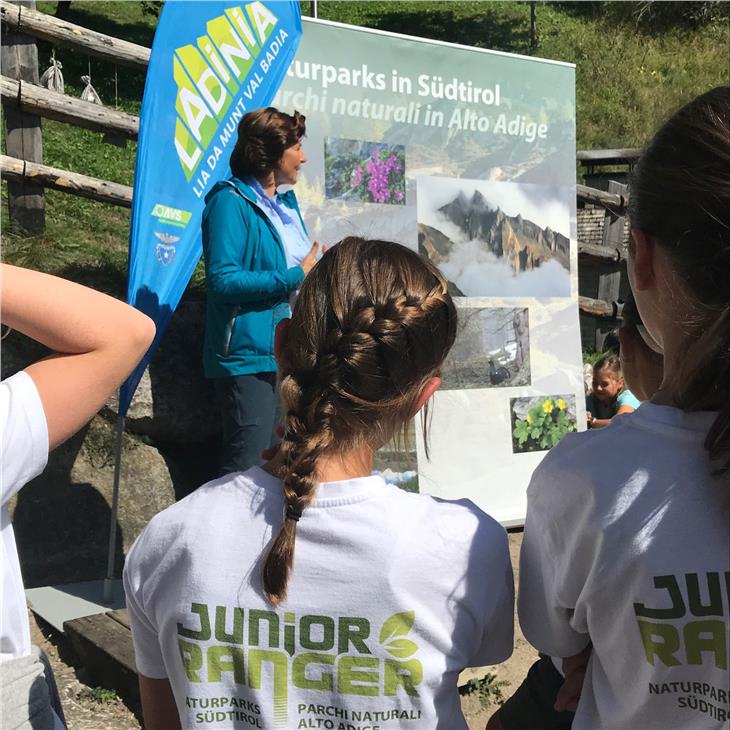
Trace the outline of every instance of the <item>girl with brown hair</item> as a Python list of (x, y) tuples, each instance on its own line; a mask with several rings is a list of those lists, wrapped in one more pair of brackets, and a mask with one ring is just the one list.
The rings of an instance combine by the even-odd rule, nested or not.
[(626, 385), (619, 356), (614, 354), (607, 354), (595, 362), (593, 369), (593, 390), (590, 400), (590, 409), (587, 413), (587, 424), (589, 428), (601, 428), (610, 424), (615, 416), (624, 415), (634, 411), (640, 406), (640, 402), (631, 390)]
[(456, 312), (445, 280), (431, 264), (400, 244), (349, 238), (325, 253), (304, 281), (290, 320), (278, 325), (276, 340), (285, 431), (279, 454), (268, 464), (212, 482), (154, 518), (130, 552), (124, 571), (147, 730), (187, 727), (345, 728), (379, 725), (384, 728), (466, 730), (456, 686), (462, 668), (498, 663), (512, 652), (513, 584), (505, 530), (467, 500), (450, 502), (399, 490), (372, 473), (374, 452), (402, 431), (440, 385), (440, 368), (456, 337)]
[[(729, 718), (728, 619), (730, 612), (730, 520), (728, 480), (730, 398), (730, 87), (717, 87), (685, 105), (666, 122), (642, 154), (630, 191), (632, 238), (628, 268), (630, 282), (643, 325), (664, 356), (663, 380), (650, 401), (601, 432), (570, 435), (551, 451), (534, 474), (528, 493), (528, 509), (521, 558), (519, 612), (524, 635), (539, 650), (554, 657), (583, 656), (583, 665), (573, 662), (555, 709), (575, 709), (574, 695), (585, 672), (572, 730), (603, 728), (655, 730), (724, 728)], [(514, 723), (502, 709), (501, 725), (506, 730), (539, 726)], [(611, 454), (612, 460), (596, 469), (596, 453)]]

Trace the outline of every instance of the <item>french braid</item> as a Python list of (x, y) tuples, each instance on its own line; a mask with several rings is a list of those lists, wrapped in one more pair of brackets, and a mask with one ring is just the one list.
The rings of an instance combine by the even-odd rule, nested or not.
[(284, 464), (283, 488), (285, 501), (284, 521), (267, 554), (263, 568), (264, 589), (273, 605), (284, 599), (293, 561), (297, 523), (315, 495), (317, 462), (324, 454), (341, 453), (363, 444), (375, 448), (387, 442), (413, 417), (422, 387), (439, 369), (454, 341), (456, 330), (456, 312), (444, 279), (433, 266), (408, 249), (395, 243), (347, 238), (327, 252), (307, 276), (298, 298), (280, 361), (281, 376), (280, 395), (285, 413), (285, 432), (281, 447)]

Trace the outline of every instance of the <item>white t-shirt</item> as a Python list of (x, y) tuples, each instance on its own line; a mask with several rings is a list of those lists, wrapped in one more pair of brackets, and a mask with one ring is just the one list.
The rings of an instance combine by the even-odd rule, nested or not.
[(457, 676), (464, 667), (497, 663), (511, 655), (513, 635), (513, 582), (505, 530), (467, 500), (449, 502), (399, 490), (378, 476), (322, 484), (298, 524), (294, 563), (286, 601), (275, 609), (264, 599), (260, 574), (261, 555), (282, 521), (284, 503), (280, 481), (257, 467), (210, 483), (154, 517), (132, 548), (125, 563), (124, 580), (138, 668), (145, 677), (170, 679), (183, 728), (295, 728), (466, 729), (457, 691)]
[(592, 641), (593, 651), (572, 730), (690, 730), (727, 728), (729, 715), (728, 630), (730, 579), (730, 521), (727, 476), (713, 476), (703, 442), (715, 413), (684, 413), (677, 409), (645, 403), (633, 413), (622, 416), (603, 430), (569, 435), (549, 453), (534, 474), (528, 492), (528, 509), (521, 558), (519, 604), (520, 623), (527, 639), (541, 651), (556, 656), (574, 655)]
[(0, 514), (2, 538), (0, 542), (2, 574), (0, 581), (0, 661), (31, 654), (30, 634), (25, 597), (14, 535), (7, 507), (8, 500), (25, 484), (43, 471), (48, 459), (48, 434), (46, 420), (39, 394), (30, 376), (22, 371), (0, 383), (0, 488), (2, 505)]

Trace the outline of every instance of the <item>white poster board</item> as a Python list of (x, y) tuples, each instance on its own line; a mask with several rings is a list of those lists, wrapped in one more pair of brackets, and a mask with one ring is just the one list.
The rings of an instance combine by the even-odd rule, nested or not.
[(524, 522), (527, 484), (547, 449), (568, 431), (584, 427), (585, 417), (578, 311), (575, 175), (575, 75), (574, 65), (449, 44), (305, 18), (303, 41), (274, 105), (290, 113), (296, 109), (307, 116), (306, 163), (295, 188), (311, 237), (330, 244), (350, 235), (398, 241), (432, 260), (447, 277), (460, 314), (460, 332), (444, 371), (443, 386), (435, 396), (430, 427), (430, 461), (426, 459), (418, 422), (416, 444), (409, 450), (382, 450), (375, 466), (407, 488), (447, 498), (468, 497), (507, 526)]

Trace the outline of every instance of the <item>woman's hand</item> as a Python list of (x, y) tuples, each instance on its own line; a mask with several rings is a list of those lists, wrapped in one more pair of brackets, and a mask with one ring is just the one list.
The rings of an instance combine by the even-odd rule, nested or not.
[(301, 262), (300, 265), (303, 270), (305, 275), (307, 275), (317, 261), (317, 256), (319, 252), (320, 244), (322, 247), (322, 253), (324, 253), (328, 250), (328, 246), (325, 244), (321, 244), (316, 240), (308, 253)]

